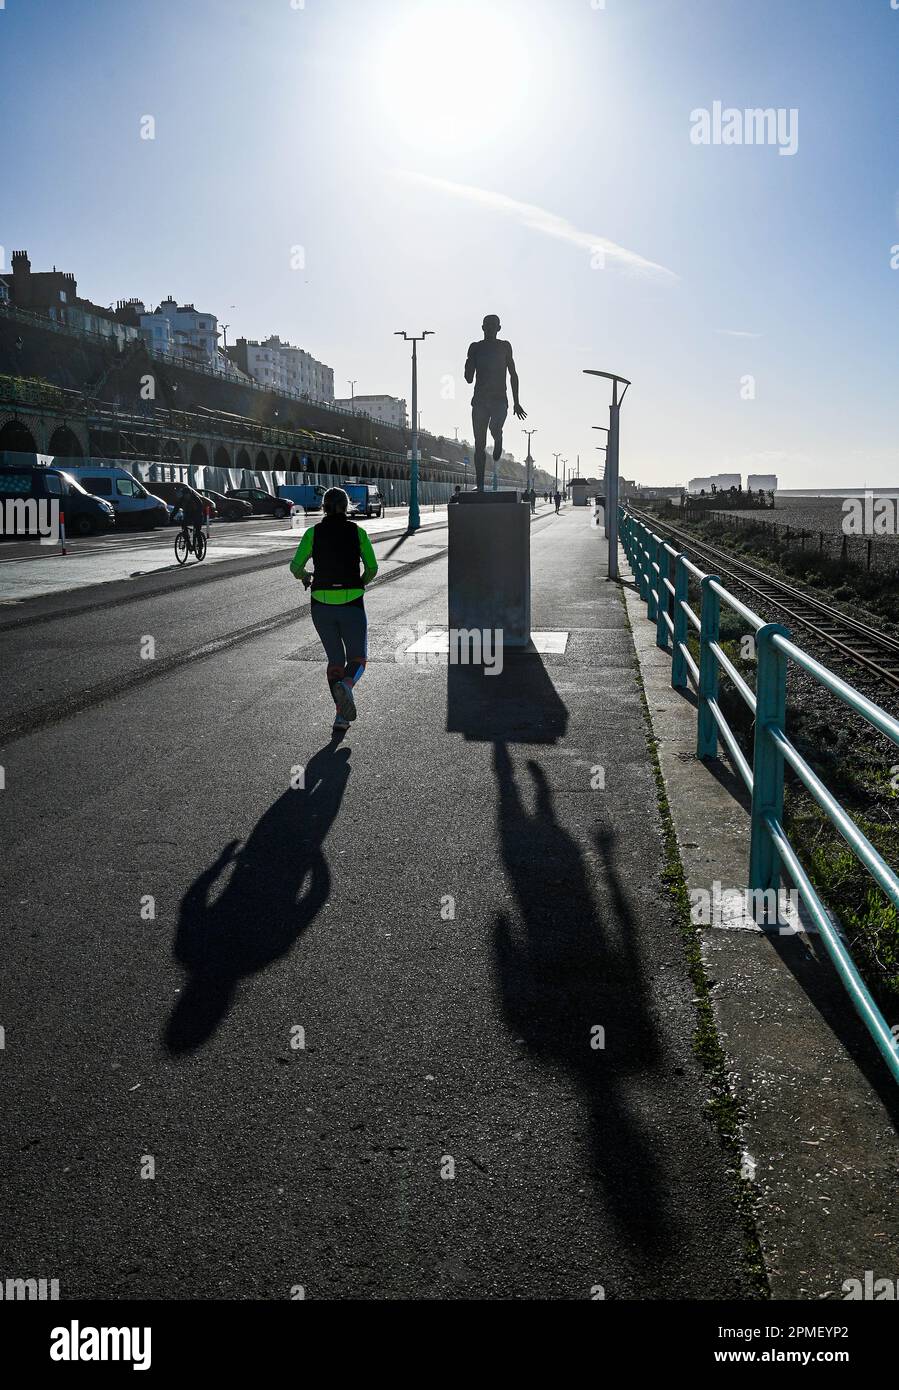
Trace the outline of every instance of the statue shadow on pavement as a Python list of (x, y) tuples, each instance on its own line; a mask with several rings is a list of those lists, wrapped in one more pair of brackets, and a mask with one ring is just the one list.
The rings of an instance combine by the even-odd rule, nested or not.
[[(165, 1031), (165, 1046), (171, 1054), (194, 1052), (212, 1036), (229, 1011), (241, 980), (263, 970), (288, 952), (328, 899), (332, 876), (324, 852), (324, 842), (338, 814), (350, 774), (349, 751), (333, 741), (314, 755), (305, 768), (304, 788), (286, 790), (256, 823), (245, 843), (233, 839), (213, 863), (199, 875), (181, 900), (173, 953), (188, 975)], [(230, 868), (230, 875), (214, 901), (211, 894)]]
[[(568, 711), (538, 653), (507, 651), (502, 674), (488, 677), (479, 666), (447, 666), (447, 729), (473, 741), (492, 742), (497, 794), (497, 825), (503, 863), (515, 901), (515, 914), (499, 914), (494, 925), (494, 960), (500, 1005), (505, 1024), (539, 1061), (570, 1076), (588, 1111), (589, 1166), (599, 1202), (642, 1264), (664, 1265), (677, 1258), (678, 1235), (658, 1133), (649, 1132), (628, 1098), (629, 1087), (641, 1095), (647, 1078), (660, 1063), (657, 1025), (652, 1016), (637, 926), (617, 868), (615, 830), (607, 826), (593, 836), (594, 861), (588, 864), (583, 840), (577, 841), (560, 819), (544, 769), (535, 758), (512, 761), (513, 744), (557, 744), (568, 731)], [(598, 1024), (605, 1029), (606, 1047), (593, 1050), (590, 1031)]]
[(451, 664), (447, 666), (447, 732), (463, 734), (470, 741), (493, 742), (554, 743), (564, 736), (569, 721), (566, 706), (556, 691), (540, 655), (534, 651), (506, 649), (503, 655), (503, 668), (498, 675), (486, 675), (480, 665)]
[[(639, 1252), (640, 1267), (664, 1265), (677, 1256), (678, 1239), (668, 1215), (676, 1204), (667, 1196), (663, 1146), (628, 1101), (628, 1088), (643, 1097), (647, 1079), (660, 1062), (657, 1024), (651, 1015), (645, 973), (638, 946), (638, 928), (616, 867), (615, 832), (606, 828), (592, 835), (598, 863), (588, 865), (581, 846), (560, 821), (543, 768), (532, 758), (526, 762), (527, 777), (512, 763), (507, 746), (498, 741), (493, 752), (498, 792), (497, 818), (503, 862), (517, 908), (514, 919), (501, 912), (494, 926), (494, 958), (500, 1005), (506, 1025), (536, 1059), (570, 1076), (586, 1106), (591, 1174), (601, 1204), (622, 1235), (624, 1247)], [(603, 1048), (590, 1046), (596, 1025), (604, 1028)]]

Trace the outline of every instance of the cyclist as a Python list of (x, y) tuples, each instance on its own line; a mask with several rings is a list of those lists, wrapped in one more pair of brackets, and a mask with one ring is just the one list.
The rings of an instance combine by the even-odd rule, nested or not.
[[(357, 716), (353, 690), (364, 673), (367, 662), (367, 618), (364, 605), (364, 588), (377, 574), (378, 566), (367, 532), (348, 519), (349, 497), (341, 488), (331, 487), (322, 498), (323, 519), (304, 533), (290, 566), (291, 573), (311, 590), (311, 616), (327, 656), (326, 678), (337, 710), (332, 733), (342, 733)], [(305, 567), (311, 558), (313, 565), (313, 575), (305, 574)]]
[(181, 513), (181, 529), (195, 552), (199, 550), (198, 538), (206, 517), (207, 503), (199, 494), (187, 485), (181, 484), (176, 491), (175, 514)]

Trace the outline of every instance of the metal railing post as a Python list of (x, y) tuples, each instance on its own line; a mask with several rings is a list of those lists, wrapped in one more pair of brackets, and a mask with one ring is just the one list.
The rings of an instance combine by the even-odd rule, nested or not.
[(671, 682), (672, 688), (683, 689), (688, 687), (687, 665), (682, 647), (687, 642), (689, 630), (688, 618), (683, 606), (689, 600), (689, 573), (686, 567), (686, 555), (682, 552), (675, 557), (674, 598), (674, 615), (673, 648)]
[(641, 599), (645, 602), (647, 598), (646, 541), (645, 542), (646, 531), (644, 526), (639, 521), (636, 525), (636, 537), (635, 541), (638, 564), (638, 588)]
[(765, 822), (765, 816), (772, 816), (780, 823), (783, 817), (784, 775), (783, 755), (769, 735), (769, 726), (784, 732), (786, 709), (787, 658), (771, 641), (775, 633), (789, 639), (790, 632), (780, 624), (769, 623), (761, 627), (756, 634), (757, 669), (756, 688), (756, 713), (753, 760), (753, 781), (749, 875), (749, 890), (777, 891), (780, 881), (780, 860)]
[(718, 641), (720, 625), (720, 597), (711, 587), (712, 582), (719, 582), (717, 576), (705, 575), (701, 582), (701, 617), (697, 735), (697, 758), (716, 758), (718, 749), (717, 726), (708, 704), (709, 700), (717, 701), (719, 668), (710, 644)]
[(648, 540), (648, 569), (649, 577), (647, 597), (647, 617), (649, 621), (657, 621), (657, 601), (653, 586), (657, 583), (656, 568), (658, 564), (660, 550), (662, 542), (658, 540), (650, 532)]
[(670, 595), (665, 582), (670, 577), (670, 557), (664, 541), (660, 541), (657, 549), (659, 573), (658, 578), (658, 592), (656, 634), (656, 645), (667, 652), (669, 648), (669, 629), (666, 620), (668, 613)]
[(631, 560), (629, 536), (629, 518), (622, 512), (619, 519), (619, 540), (623, 548), (629, 564)]

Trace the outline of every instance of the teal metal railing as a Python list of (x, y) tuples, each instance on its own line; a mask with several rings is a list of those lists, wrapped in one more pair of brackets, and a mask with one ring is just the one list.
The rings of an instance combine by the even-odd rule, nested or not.
[[(860, 975), (854, 961), (783, 829), (785, 764), (789, 766), (891, 902), (899, 910), (899, 878), (786, 736), (788, 662), (794, 663), (899, 747), (899, 722), (796, 645), (785, 627), (762, 619), (720, 584), (719, 576), (705, 573), (625, 508), (620, 510), (619, 535), (649, 620), (656, 624), (656, 644), (672, 656), (671, 685), (677, 689), (694, 688), (698, 703), (696, 754), (700, 759), (717, 757), (720, 739), (751, 796), (751, 825), (748, 885), (754, 903), (768, 903), (768, 895), (779, 891), (782, 869), (787, 871), (819, 934), (845, 988), (895, 1080), (899, 1084), (899, 1046)], [(722, 603), (746, 622), (755, 639), (757, 663), (756, 690), (752, 689), (720, 646), (719, 634)], [(719, 681), (723, 672), (755, 717), (752, 762), (747, 759), (727, 721), (719, 700)], [(691, 579), (702, 595), (698, 613), (690, 606)], [(688, 646), (692, 628), (700, 644), (698, 665)]]

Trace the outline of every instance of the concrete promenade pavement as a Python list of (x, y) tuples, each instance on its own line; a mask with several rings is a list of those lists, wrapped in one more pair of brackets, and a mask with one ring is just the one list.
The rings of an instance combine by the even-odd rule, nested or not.
[[(62, 1297), (287, 1298), (299, 1284), (310, 1298), (567, 1298), (707, 1298), (751, 1296), (725, 1152), (706, 1113), (706, 1084), (691, 1049), (696, 1013), (678, 928), (662, 883), (663, 841), (632, 642), (619, 589), (604, 582), (605, 544), (586, 511), (537, 517), (532, 530), (534, 629), (569, 633), (564, 654), (507, 654), (500, 676), (407, 654), (421, 632), (446, 624), (445, 533), (419, 540), (435, 557), (370, 592), (370, 666), (358, 692), (360, 718), (342, 744), (334, 744), (322, 655), (307, 611), (290, 627), (263, 633), (17, 740), (6, 749), (5, 970), (0, 992), (7, 1121), (2, 1130), (4, 1273), (59, 1277)], [(195, 589), (196, 603), (215, 605), (216, 584)], [(152, 633), (152, 607), (139, 620)]]

